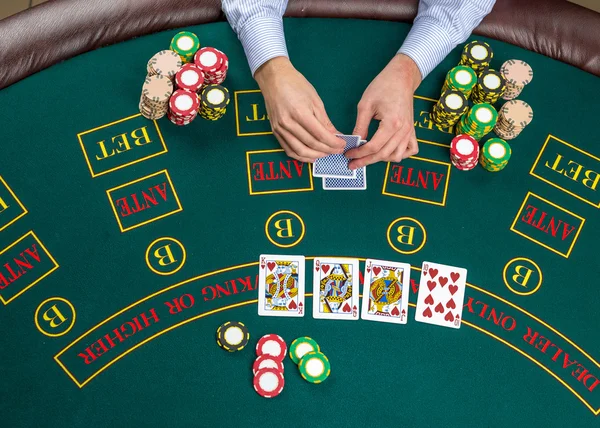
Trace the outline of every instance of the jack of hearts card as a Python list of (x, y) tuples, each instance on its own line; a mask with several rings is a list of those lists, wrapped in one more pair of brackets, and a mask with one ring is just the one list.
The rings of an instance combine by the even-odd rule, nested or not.
[(261, 255), (259, 261), (258, 314), (264, 316), (303, 317), (305, 312), (305, 256), (273, 255)]
[(421, 322), (458, 329), (461, 325), (467, 274), (467, 269), (428, 262), (423, 262), (417, 302), (415, 320)]
[(410, 264), (368, 259), (365, 263), (365, 269), (361, 319), (391, 323), (406, 324), (408, 317), (408, 310), (410, 275)]
[(359, 320), (359, 264), (358, 259), (323, 257), (315, 257), (313, 268), (313, 317), (320, 319)]

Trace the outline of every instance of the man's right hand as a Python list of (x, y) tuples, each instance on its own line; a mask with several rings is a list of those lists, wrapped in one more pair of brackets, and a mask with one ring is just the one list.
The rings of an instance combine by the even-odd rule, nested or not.
[(343, 153), (345, 142), (334, 135), (338, 132), (327, 116), (324, 105), (313, 86), (297, 71), (287, 57), (276, 57), (263, 64), (255, 73), (255, 78), (262, 92), (266, 104), (266, 108), (274, 134), (287, 155), (298, 160), (311, 163), (317, 159), (335, 153)]

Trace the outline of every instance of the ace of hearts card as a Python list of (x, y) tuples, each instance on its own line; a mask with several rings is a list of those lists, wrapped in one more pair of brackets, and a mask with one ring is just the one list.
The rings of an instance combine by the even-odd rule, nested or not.
[(417, 302), (415, 320), (421, 322), (458, 329), (461, 325), (467, 273), (466, 269), (429, 262), (423, 262)]
[(313, 317), (317, 319), (359, 320), (359, 264), (358, 259), (323, 257), (315, 257), (313, 267)]
[(371, 259), (367, 259), (365, 263), (365, 270), (361, 318), (368, 320), (401, 324), (406, 324), (408, 317), (409, 287), (410, 281), (410, 264)]
[(261, 255), (259, 261), (258, 313), (262, 316), (303, 317), (305, 312), (305, 256), (277, 255)]

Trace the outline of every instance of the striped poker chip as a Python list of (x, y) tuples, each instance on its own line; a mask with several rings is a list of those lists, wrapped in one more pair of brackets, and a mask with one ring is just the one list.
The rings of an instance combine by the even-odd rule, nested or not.
[(217, 71), (221, 69), (225, 60), (223, 56), (215, 48), (209, 47), (204, 47), (199, 49), (194, 56), (194, 62), (203, 72), (208, 73), (212, 73)]
[(270, 355), (264, 354), (257, 357), (253, 364), (253, 374), (255, 375), (259, 370), (267, 368), (274, 369), (284, 373), (284, 367), (283, 362), (278, 360)]
[(256, 352), (257, 356), (265, 355), (269, 355), (275, 359), (279, 361), (283, 361), (287, 353), (287, 346), (285, 340), (280, 336), (276, 334), (267, 334), (260, 338), (256, 346)]
[(231, 352), (240, 351), (246, 346), (249, 341), (249, 330), (243, 323), (235, 321), (228, 321), (220, 326), (217, 330), (216, 335), (217, 344), (223, 349)]
[(201, 69), (196, 65), (192, 63), (188, 63), (183, 66), (177, 73), (175, 76), (175, 83), (179, 89), (184, 89), (189, 91), (196, 92), (200, 90), (204, 84), (205, 76)]
[(194, 92), (183, 89), (175, 90), (169, 100), (169, 107), (172, 112), (181, 116), (187, 116), (194, 113), (191, 113), (198, 109), (199, 103), (198, 95)]
[(283, 391), (285, 383), (283, 373), (275, 369), (269, 368), (265, 368), (258, 371), (254, 377), (253, 384), (255, 391), (261, 396), (265, 398), (272, 398), (277, 396)]

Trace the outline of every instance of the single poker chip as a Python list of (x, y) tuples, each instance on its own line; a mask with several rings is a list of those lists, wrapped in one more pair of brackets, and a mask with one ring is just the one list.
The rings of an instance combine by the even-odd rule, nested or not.
[(226, 88), (220, 85), (213, 84), (209, 84), (203, 88), (200, 97), (202, 106), (212, 109), (220, 109), (224, 108), (228, 105), (230, 101), (230, 97), (229, 92)]
[(253, 364), (253, 374), (255, 375), (259, 370), (267, 368), (274, 369), (284, 373), (284, 367), (283, 362), (267, 354), (264, 354), (257, 357)]
[(297, 366), (304, 355), (310, 352), (320, 352), (320, 347), (316, 341), (309, 337), (301, 337), (296, 339), (290, 344), (289, 358), (293, 361)]
[(308, 382), (317, 384), (322, 382), (329, 377), (331, 370), (330, 363), (327, 357), (322, 352), (309, 352), (303, 356), (298, 366), (302, 377)]
[(256, 346), (256, 352), (257, 356), (265, 355), (269, 355), (277, 360), (282, 361), (287, 353), (287, 346), (283, 338), (276, 334), (267, 334), (260, 338)]
[(281, 371), (271, 368), (264, 368), (257, 371), (253, 380), (253, 385), (256, 392), (261, 396), (265, 398), (272, 398), (277, 396), (283, 391), (285, 383), (284, 377)]
[(248, 328), (243, 323), (235, 321), (228, 321), (220, 326), (217, 330), (217, 344), (222, 348), (230, 352), (234, 352), (242, 350), (248, 343), (250, 337)]

